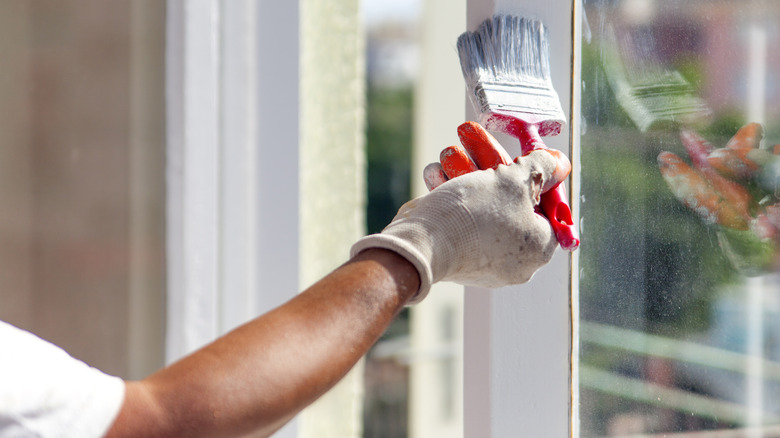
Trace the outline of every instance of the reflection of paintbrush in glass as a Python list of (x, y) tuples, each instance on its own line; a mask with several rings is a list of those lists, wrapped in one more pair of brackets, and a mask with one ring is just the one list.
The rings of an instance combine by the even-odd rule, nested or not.
[[(552, 86), (549, 68), (547, 29), (540, 21), (509, 15), (500, 15), (484, 21), (475, 32), (466, 32), (459, 37), (457, 44), (463, 73), (472, 102), (480, 115), (480, 123), (489, 130), (502, 132), (519, 139), (524, 154), (536, 149), (546, 148), (540, 137), (559, 134), (565, 119), (558, 96)], [(580, 242), (573, 224), (570, 207), (567, 203), (563, 183), (541, 195), (541, 209), (550, 222), (560, 245), (563, 249), (571, 251), (577, 248)]]
[(653, 36), (648, 33), (621, 31), (617, 33), (614, 28), (608, 28), (604, 36), (604, 44), (601, 51), (605, 73), (618, 102), (641, 132), (668, 127), (688, 126), (709, 120), (712, 113), (693, 87), (678, 71), (665, 68), (657, 59)]

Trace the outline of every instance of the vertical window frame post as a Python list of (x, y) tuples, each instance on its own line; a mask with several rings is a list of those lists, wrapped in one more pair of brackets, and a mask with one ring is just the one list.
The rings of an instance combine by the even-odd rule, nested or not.
[[(525, 436), (565, 437), (572, 434), (571, 409), (572, 340), (571, 265), (574, 255), (559, 249), (548, 266), (543, 267), (527, 284), (491, 291), (467, 287), (465, 302), (464, 374), (465, 414), (464, 434), (465, 438), (517, 436), (519, 430)], [(553, 84), (561, 100), (564, 111), (568, 116), (572, 107), (572, 1), (554, 0), (468, 0), (468, 27), (471, 31), (482, 21), (495, 13), (507, 12), (539, 18), (548, 26), (550, 40), (550, 58)], [(567, 126), (559, 136), (545, 139), (547, 145), (570, 154), (570, 134), (572, 127)], [(512, 139), (501, 137), (502, 142), (512, 143)]]

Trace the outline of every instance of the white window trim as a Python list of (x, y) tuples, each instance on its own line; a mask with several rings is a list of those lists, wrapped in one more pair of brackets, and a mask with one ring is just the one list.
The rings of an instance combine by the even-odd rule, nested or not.
[(192, 1), (168, 0), (166, 51), (167, 165), (167, 274), (168, 280), (166, 360), (171, 362), (212, 340), (218, 334), (217, 299), (219, 273), (217, 264), (219, 251), (218, 212), (219, 144), (219, 78), (218, 49), (219, 35), (217, 2), (213, 0)]
[[(278, 144), (298, 144), (298, 59), (289, 53), (299, 53), (298, 3), (242, 0), (229, 3), (215, 0), (168, 0), (167, 106), (168, 118), (168, 292), (167, 361), (171, 361), (206, 343), (229, 328), (288, 299), (299, 290), (299, 194), (280, 199), (273, 189), (284, 183), (298, 193), (299, 170), (297, 166), (281, 167), (276, 162), (298, 163), (298, 147), (278, 148)], [(572, 343), (572, 310), (576, 304), (569, 293), (574, 275), (569, 268), (577, 256), (558, 251), (551, 264), (540, 271), (528, 285), (495, 291), (468, 291), (465, 304), (464, 389), (465, 437), (480, 437), (533, 436), (562, 437), (576, 432), (576, 415), (570, 415), (572, 396), (572, 354), (576, 352), (576, 341)], [(568, 114), (571, 100), (572, 2), (560, 0), (468, 1), (469, 29), (498, 10), (533, 11), (550, 29), (553, 82)], [(577, 126), (571, 126), (558, 137), (546, 140), (549, 146), (569, 152), (569, 139)], [(222, 287), (243, 287), (243, 294), (226, 297), (218, 293)], [(296, 436), (295, 422), (275, 436)], [(227, 143), (242, 145), (226, 154), (220, 146)], [(267, 295), (259, 296), (254, 287), (261, 282)], [(243, 161), (241, 174), (229, 174)], [(274, 160), (263, 160), (264, 153), (274, 153)], [(241, 306), (247, 310), (243, 316), (235, 317)], [(244, 81), (251, 93), (234, 81)], [(273, 119), (273, 129), (262, 129)], [(578, 163), (575, 148), (573, 162)]]
[[(570, 294), (573, 276), (570, 268), (577, 255), (558, 250), (550, 264), (539, 271), (528, 284), (494, 291), (467, 288), (465, 301), (464, 358), (464, 433), (466, 438), (519, 436), (530, 437), (566, 437), (576, 432), (575, 415), (570, 415), (573, 397), (572, 356), (576, 352), (572, 340), (573, 310), (576, 302)], [(568, 116), (572, 107), (572, 0), (470, 0), (468, 4), (468, 29), (473, 29), (482, 21), (495, 13), (508, 12), (540, 18), (548, 27), (551, 47), (550, 58), (553, 84)], [(544, 139), (548, 146), (570, 153), (570, 139), (578, 126), (567, 126), (559, 136)], [(512, 143), (513, 139), (505, 139), (504, 143)], [(576, 184), (569, 189), (578, 190)]]
[[(571, 198), (572, 214), (581, 233), (583, 232), (580, 219), (581, 161), (580, 137), (582, 132), (580, 124), (581, 116), (581, 82), (582, 66), (581, 62), (584, 16), (584, 0), (573, 0), (572, 15), (572, 70), (571, 103), (571, 161), (573, 165), (571, 183)], [(571, 277), (570, 284), (571, 346), (571, 372), (570, 377), (571, 399), (569, 413), (570, 418), (571, 436), (576, 438), (580, 436), (580, 419), (579, 415), (580, 395), (579, 373), (580, 343), (579, 335), (580, 331), (579, 284), (579, 251), (572, 253), (570, 268)]]
[[(353, 240), (360, 236), (362, 195), (358, 181), (361, 152), (357, 134), (360, 127), (358, 52), (340, 51), (355, 63), (355, 69), (340, 75), (343, 65), (334, 63), (315, 70), (308, 64), (334, 46), (323, 47), (324, 52), (311, 53), (311, 23), (304, 29), (302, 19), (345, 19), (351, 24), (343, 29), (344, 35), (357, 28), (357, 6), (338, 11), (321, 4), (259, 0), (168, 0), (166, 74), (168, 131), (167, 215), (168, 291), (166, 358), (169, 363), (205, 344), (234, 327), (289, 300), (301, 290), (301, 282), (326, 264), (339, 265), (332, 258), (348, 254), (348, 247), (340, 242), (336, 245), (312, 244), (313, 235), (327, 231), (331, 237), (350, 233), (308, 226), (313, 210), (355, 230)], [(329, 436), (352, 436), (360, 430), (355, 398), (362, 384), (359, 373), (351, 374), (319, 403), (275, 433), (274, 437), (325, 436), (317, 430), (327, 427)], [(322, 87), (335, 77), (346, 81), (342, 89), (332, 88), (319, 97), (330, 103), (354, 102), (334, 124), (320, 120), (316, 97), (298, 98), (303, 87)], [(327, 182), (312, 180), (310, 171), (304, 179), (301, 166), (328, 175), (330, 163), (348, 166)], [(310, 141), (316, 133), (328, 133), (325, 127), (338, 130), (347, 141)], [(316, 197), (317, 207), (302, 210), (303, 196)], [(318, 160), (320, 168), (312, 169), (310, 157), (325, 154), (329, 160)], [(305, 78), (300, 73), (307, 64), (312, 75)], [(331, 14), (326, 17), (310, 15), (323, 10)], [(310, 16), (302, 16), (303, 5)], [(299, 122), (306, 115), (308, 124)]]
[[(298, 291), (298, 59), (288, 54), (298, 52), (297, 6), (253, 0), (222, 2), (215, 0), (169, 0), (167, 24), (167, 107), (168, 129), (167, 181), (168, 187), (168, 322), (167, 357), (169, 362), (195, 349), (241, 323), (286, 301)], [(264, 294), (259, 297), (255, 286), (262, 280)], [(282, 184), (286, 190), (276, 190)]]
[[(299, 66), (297, 54), (299, 37), (298, 3), (263, 0), (167, 0), (166, 94), (167, 130), (167, 303), (166, 362), (171, 363), (236, 326), (292, 298), (299, 291), (299, 231), (298, 100)], [(298, 423), (295, 419), (274, 435), (281, 438), (298, 436)], [(262, 291), (255, 287), (262, 282)]]

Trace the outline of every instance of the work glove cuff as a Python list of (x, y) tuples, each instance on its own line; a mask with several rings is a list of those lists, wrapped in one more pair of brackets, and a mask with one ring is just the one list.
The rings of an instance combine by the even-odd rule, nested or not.
[(476, 224), (468, 210), (462, 204), (459, 193), (440, 189), (432, 196), (427, 196), (410, 201), (402, 206), (394, 219), (381, 233), (366, 236), (353, 245), (351, 252), (352, 256), (367, 248), (378, 247), (394, 251), (408, 260), (417, 269), (420, 279), (420, 288), (407, 304), (416, 304), (426, 297), (433, 283), (446, 279), (464, 263), (464, 256), (466, 252), (478, 250), (480, 244)]
[(428, 256), (424, 255), (417, 246), (406, 239), (397, 236), (386, 234), (372, 234), (361, 239), (352, 246), (351, 251), (351, 256), (353, 257), (365, 249), (374, 248), (381, 248), (390, 250), (400, 255), (410, 262), (415, 268), (419, 274), (420, 284), (418, 291), (407, 303), (408, 305), (415, 304), (419, 302), (426, 297), (433, 282), (432, 272)]

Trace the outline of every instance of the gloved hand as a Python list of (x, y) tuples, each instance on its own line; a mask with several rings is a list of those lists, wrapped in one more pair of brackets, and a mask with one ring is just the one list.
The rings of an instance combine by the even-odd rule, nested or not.
[(443, 280), (469, 285), (494, 288), (528, 281), (537, 270), (549, 261), (558, 243), (546, 218), (535, 211), (542, 193), (554, 187), (567, 176), (571, 166), (566, 158), (564, 164), (550, 152), (541, 150), (516, 159), (509, 165), (499, 165), (496, 169), (478, 170), (455, 177), (437, 186), (429, 193), (404, 204), (389, 225), (380, 233), (367, 236), (357, 242), (352, 248), (352, 256), (367, 248), (380, 247), (395, 251), (411, 262), (417, 268), (421, 282), (420, 289), (408, 304), (417, 303), (425, 297), (433, 283)]
[(776, 145), (773, 150), (762, 149), (763, 129), (759, 123), (749, 123), (739, 129), (724, 147), (716, 149), (696, 132), (684, 129), (681, 133), (681, 140), (694, 166), (689, 166), (682, 158), (670, 152), (662, 152), (658, 157), (661, 173), (676, 197), (685, 205), (698, 214), (705, 223), (714, 227), (722, 250), (734, 267), (745, 275), (752, 276), (775, 271), (780, 267), (780, 209), (778, 187), (780, 179), (780, 149)]

